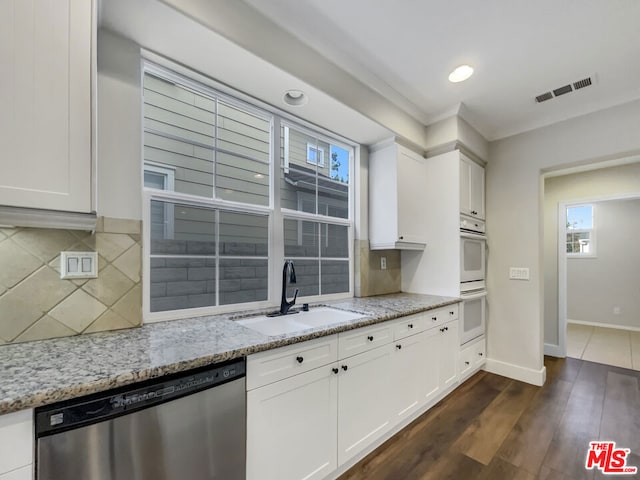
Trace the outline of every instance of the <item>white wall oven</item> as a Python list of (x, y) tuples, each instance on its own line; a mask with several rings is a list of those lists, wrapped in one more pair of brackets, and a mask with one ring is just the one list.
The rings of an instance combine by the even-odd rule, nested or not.
[(460, 270), (461, 291), (466, 292), (485, 288), (485, 270), (486, 238), (482, 235), (474, 233), (461, 232), (460, 253)]
[(460, 316), (461, 320), (460, 335), (460, 343), (462, 345), (484, 334), (485, 328), (486, 291), (482, 291), (462, 293), (461, 296), (462, 299)]

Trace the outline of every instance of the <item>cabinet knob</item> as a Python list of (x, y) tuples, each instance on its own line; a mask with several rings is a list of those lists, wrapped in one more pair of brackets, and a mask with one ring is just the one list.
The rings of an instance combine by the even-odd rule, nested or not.
[(332, 367), (332, 371), (334, 374), (338, 374), (339, 370), (339, 369), (334, 367), (333, 369)]
[(369, 341), (373, 341), (374, 339), (374, 337), (373, 336), (369, 336), (367, 337)]
[(304, 358), (301, 356), (297, 356), (296, 358), (297, 362), (301, 364), (302, 362), (303, 364)]
[(404, 239), (404, 236), (399, 236), (399, 239), (402, 240)]
[(468, 365), (471, 363), (468, 361), (463, 362), (466, 364), (464, 365)]
[(349, 370), (348, 369), (348, 366), (346, 365), (342, 365), (341, 368), (345, 371)]
[(444, 330), (447, 331), (448, 331), (448, 327), (444, 327)]
[(445, 328), (438, 329), (442, 332), (446, 331), (445, 330)]
[(408, 328), (411, 329), (413, 329), (414, 325), (412, 324), (408, 324)]
[(454, 311), (450, 311), (449, 313), (452, 317), (455, 313)]
[(483, 356), (483, 353), (481, 352), (480, 351), (479, 356)]
[(433, 322), (437, 321), (437, 317), (432, 317), (432, 321), (435, 321)]
[(396, 347), (399, 351), (402, 347), (402, 346), (401, 344), (397, 344)]

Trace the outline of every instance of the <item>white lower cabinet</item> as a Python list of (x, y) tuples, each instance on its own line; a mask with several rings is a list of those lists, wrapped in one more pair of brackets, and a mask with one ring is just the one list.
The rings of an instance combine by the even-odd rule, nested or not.
[(26, 480), (32, 478), (32, 471), (34, 443), (33, 410), (25, 410), (0, 416), (0, 480)]
[(376, 439), (380, 437), (391, 425), (392, 392), (390, 388), (392, 377), (392, 366), (393, 344), (388, 344), (371, 350), (339, 361), (338, 392), (338, 463), (342, 464), (361, 451)]
[(391, 391), (393, 395), (393, 422), (400, 422), (419, 408), (425, 401), (425, 389), (432, 388), (424, 382), (423, 370), (433, 370), (428, 362), (427, 340), (429, 331), (403, 338), (394, 342), (394, 350), (392, 365), (393, 372), (392, 377), (393, 381)]
[[(247, 360), (247, 480), (311, 480), (324, 478), (365, 452), (404, 421), (408, 421), (458, 382), (459, 345), (457, 320), (429, 325), (427, 317), (414, 316), (387, 323), (341, 333), (335, 336), (314, 340), (252, 355)], [(320, 367), (315, 363), (321, 361), (327, 362)]]
[(458, 368), (459, 348), (458, 325), (457, 321), (447, 323), (442, 326), (437, 328), (440, 335), (439, 342), (439, 371), (440, 385), (441, 389), (446, 389), (458, 382)]
[(459, 366), (460, 364), (460, 377), (462, 381), (478, 370), (486, 363), (486, 344), (485, 337), (482, 336), (469, 342), (461, 347)]
[(0, 475), (0, 480), (33, 480), (33, 470), (31, 465), (23, 467)]
[(247, 397), (247, 479), (254, 480), (321, 479), (337, 468), (337, 388), (338, 376), (334, 373), (335, 365), (327, 365), (271, 384), (248, 392)]

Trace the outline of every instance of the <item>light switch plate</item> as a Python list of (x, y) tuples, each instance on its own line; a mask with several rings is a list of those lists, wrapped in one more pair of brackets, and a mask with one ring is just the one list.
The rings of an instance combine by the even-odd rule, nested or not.
[(510, 267), (509, 274), (509, 278), (513, 280), (530, 280), (530, 272), (529, 268), (521, 267)]
[(97, 252), (61, 252), (60, 256), (61, 262), (61, 272), (60, 270), (61, 279), (95, 278), (97, 278), (98, 268), (98, 256)]

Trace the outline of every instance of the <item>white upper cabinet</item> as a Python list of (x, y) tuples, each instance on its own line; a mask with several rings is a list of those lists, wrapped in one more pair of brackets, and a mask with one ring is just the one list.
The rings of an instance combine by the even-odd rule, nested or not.
[(369, 161), (369, 232), (371, 249), (404, 249), (423, 250), (426, 245), (426, 234), (425, 223), (422, 219), (425, 206), (426, 160), (420, 155), (397, 144), (393, 144), (371, 153)]
[(485, 175), (484, 168), (461, 154), (460, 157), (460, 207), (461, 213), (481, 219), (485, 219), (485, 202), (484, 179)]
[(92, 0), (3, 0), (0, 4), (0, 63), (2, 70), (0, 83), (0, 205), (82, 212), (91, 212), (91, 100)]

